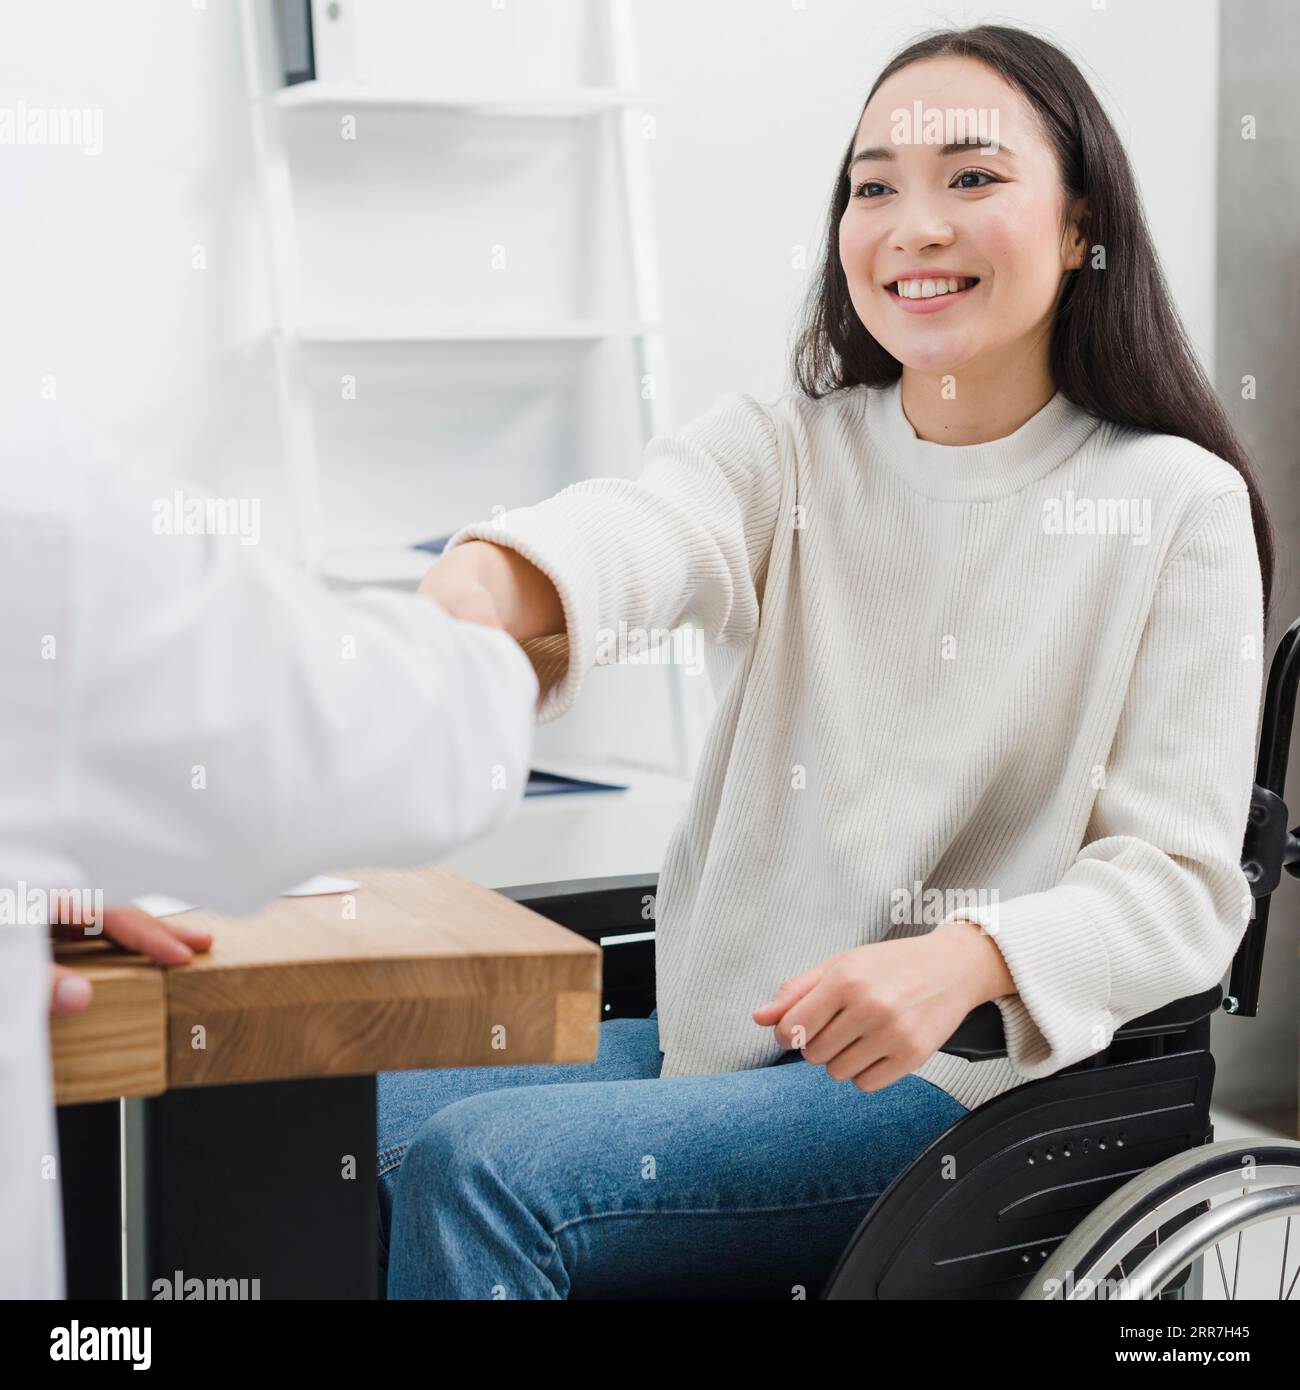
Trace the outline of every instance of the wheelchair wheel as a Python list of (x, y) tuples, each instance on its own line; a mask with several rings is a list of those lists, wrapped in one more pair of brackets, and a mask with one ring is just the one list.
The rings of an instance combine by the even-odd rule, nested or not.
[[(1236, 1139), (1195, 1147), (1155, 1165), (1112, 1193), (1055, 1249), (1021, 1295), (1022, 1299), (1152, 1299), (1173, 1283), (1187, 1295), (1189, 1285), (1214, 1298), (1220, 1282), (1224, 1299), (1289, 1299), (1300, 1276), (1300, 1233), (1292, 1240), (1292, 1217), (1300, 1214), (1300, 1142), (1272, 1138), (1254, 1143)], [(1265, 1226), (1251, 1241), (1263, 1247), (1268, 1273), (1240, 1286), (1241, 1243), (1248, 1227)], [(1236, 1236), (1236, 1249), (1225, 1266), (1223, 1245)]]

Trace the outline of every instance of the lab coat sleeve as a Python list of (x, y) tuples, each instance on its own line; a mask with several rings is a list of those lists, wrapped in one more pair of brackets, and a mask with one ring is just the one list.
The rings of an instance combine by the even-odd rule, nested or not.
[(536, 721), (549, 723), (572, 707), (588, 670), (617, 651), (619, 623), (645, 643), (691, 620), (700, 623), (707, 638), (721, 644), (746, 641), (757, 628), (760, 600), (759, 579), (770, 551), (780, 499), (779, 444), (771, 409), (744, 392), (722, 395), (707, 412), (674, 432), (655, 436), (646, 446), (643, 471), (636, 480), (602, 476), (571, 485), (551, 498), (462, 528), (448, 540), (447, 550), (475, 538), (511, 547), (544, 571), (556, 586), (564, 610), (565, 634), (528, 640), (523, 645), (542, 678)]
[(50, 1099), (52, 1085), (47, 1013), (50, 995), (49, 932), (41, 926), (0, 924), (0, 1300), (64, 1297), (62, 1226), (56, 1179), (60, 1160)]
[(1084, 847), (1056, 887), (947, 917), (979, 920), (1006, 960), (1018, 992), (995, 1000), (1003, 1019), (1009, 1061), (1029, 1079), (1047, 1075), (1105, 1049), (1118, 1026), (1176, 999), (1198, 993), (1221, 981), (1250, 918), (1250, 891), (1240, 864), (1254, 778), (1255, 736), (1263, 672), (1262, 588), (1248, 494), (1243, 487), (1217, 497), (1164, 564), (1145, 625), (1101, 789), (1096, 796)]
[(77, 623), (72, 641), (73, 741), (64, 779), (71, 839), (92, 882), (113, 903), (150, 891), (175, 894), (218, 910), (245, 913), (313, 873), (335, 866), (425, 863), (489, 831), (519, 807), (528, 774), (537, 679), (519, 645), (503, 631), (456, 619), (424, 596), (374, 589), (345, 597), (238, 535), (161, 535), (154, 529), (172, 494), (138, 486), (84, 487), (77, 564)]

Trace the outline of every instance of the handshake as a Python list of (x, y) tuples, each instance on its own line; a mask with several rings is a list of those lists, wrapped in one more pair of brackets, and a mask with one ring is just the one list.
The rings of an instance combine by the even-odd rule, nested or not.
[[(557, 590), (547, 575), (517, 552), (497, 544), (472, 539), (444, 554), (431, 568), (418, 586), (418, 595), (434, 600), (453, 618), (498, 629), (522, 644), (527, 639), (565, 632), (563, 609)], [(188, 964), (195, 953), (211, 949), (211, 934), (176, 920), (159, 920), (135, 905), (106, 907), (102, 919), (103, 938), (165, 966)], [(57, 1014), (80, 1013), (91, 1003), (91, 986), (80, 973), (55, 963), (51, 985), (50, 1012)], [(56, 939), (77, 935), (57, 917), (51, 923)]]
[(547, 575), (516, 551), (488, 542), (470, 539), (447, 553), (430, 569), (419, 586), (418, 593), (438, 602), (452, 617), (502, 629), (521, 642), (534, 637), (563, 633), (565, 627), (563, 610), (557, 590)]

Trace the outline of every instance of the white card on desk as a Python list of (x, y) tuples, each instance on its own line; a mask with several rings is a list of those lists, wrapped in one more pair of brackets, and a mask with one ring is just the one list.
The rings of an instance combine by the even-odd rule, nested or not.
[(322, 875), (317, 875), (292, 888), (286, 890), (280, 895), (290, 897), (324, 895), (349, 892), (361, 887), (359, 882)]
[[(360, 887), (360, 882), (322, 875), (317, 875), (285, 891), (279, 896), (290, 897), (326, 895), (350, 892)], [(195, 909), (196, 904), (162, 894), (147, 894), (131, 899), (133, 904), (153, 916), (160, 917), (175, 915)]]
[(161, 917), (183, 913), (194, 909), (196, 905), (180, 899), (161, 894), (146, 894), (130, 900), (133, 904), (152, 916)]

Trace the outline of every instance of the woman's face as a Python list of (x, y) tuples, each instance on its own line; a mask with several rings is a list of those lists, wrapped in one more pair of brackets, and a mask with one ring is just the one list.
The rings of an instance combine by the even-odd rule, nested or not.
[[(1074, 226), (1062, 231), (1062, 184), (1054, 155), (1025, 99), (990, 69), (975, 60), (947, 57), (916, 62), (892, 75), (870, 100), (859, 124), (851, 155), (870, 151), (870, 158), (851, 160), (848, 176), (850, 199), (840, 223), (840, 254), (854, 308), (867, 330), (902, 364), (918, 371), (948, 373), (979, 360), (1009, 367), (1047, 351), (1053, 314), (1065, 272), (1081, 265), (1086, 245)], [(919, 298), (901, 297), (895, 282), (928, 270), (933, 292)], [(974, 113), (980, 123), (950, 124), (948, 113)], [(951, 291), (949, 276), (962, 277), (953, 296), (938, 294), (939, 280)], [(981, 146), (981, 138), (996, 141), (997, 153)], [(945, 152), (947, 142), (975, 141)]]

